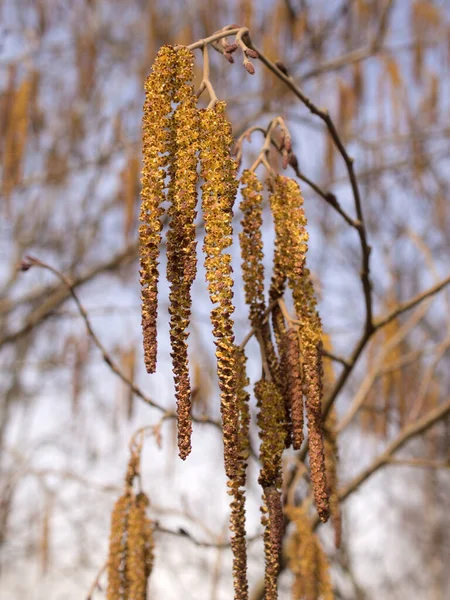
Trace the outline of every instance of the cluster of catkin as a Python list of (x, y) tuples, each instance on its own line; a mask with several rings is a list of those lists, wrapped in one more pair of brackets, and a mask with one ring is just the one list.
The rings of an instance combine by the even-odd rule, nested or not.
[(139, 453), (133, 453), (130, 460), (127, 471), (124, 494), (120, 496), (116, 502), (112, 512), (109, 551), (107, 567), (108, 577), (107, 600), (147, 600), (147, 583), (153, 567), (153, 551), (154, 547), (152, 525), (146, 514), (146, 509), (149, 503), (147, 496), (142, 492), (136, 494), (133, 489), (133, 481), (138, 474)]
[(289, 567), (295, 577), (292, 588), (292, 600), (333, 600), (334, 597), (327, 558), (318, 537), (313, 531), (310, 519), (304, 507), (300, 506), (286, 506), (285, 511), (286, 515), (292, 523), (294, 528), (293, 534), (289, 539), (286, 552)]
[(155, 372), (157, 349), (157, 310), (159, 246), (161, 242), (162, 218), (166, 213), (168, 220), (167, 249), (167, 279), (170, 285), (170, 332), (177, 410), (179, 456), (185, 460), (191, 449), (191, 392), (187, 346), (188, 329), (191, 311), (191, 287), (197, 271), (196, 252), (196, 232), (198, 164), (202, 181), (202, 199), (201, 206), (205, 231), (203, 249), (209, 296), (212, 303), (211, 320), (216, 347), (217, 369), (221, 398), (225, 468), (231, 497), (231, 522), (236, 598), (247, 598), (245, 522), (245, 474), (248, 451), (248, 436), (249, 418), (245, 357), (235, 344), (232, 315), (234, 311), (231, 256), (226, 250), (232, 243), (232, 226), (233, 208), (238, 186), (236, 175), (237, 166), (231, 155), (231, 126), (225, 115), (225, 103), (219, 102), (210, 108), (199, 110), (196, 105), (197, 99), (192, 87), (194, 57), (188, 48), (164, 46), (159, 52), (145, 86), (146, 95), (143, 120), (143, 163), (140, 238), (140, 257), (142, 296), (142, 318), (145, 360), (148, 372)]
[[(264, 377), (255, 385), (255, 395), (259, 406), (258, 420), (261, 442), (260, 452), (261, 468), (259, 481), (262, 486), (264, 503), (262, 522), (265, 527), (266, 585), (266, 600), (277, 598), (277, 580), (284, 523), (281, 494), (282, 472), (282, 455), (285, 448), (291, 446), (300, 450), (304, 435), (304, 404), (308, 418), (309, 452), (312, 484), (317, 511), (322, 521), (327, 521), (329, 514), (329, 490), (327, 484), (322, 419), (322, 330), (309, 271), (305, 264), (308, 237), (302, 197), (298, 184), (287, 177), (276, 176), (269, 179), (269, 199), (275, 230), (275, 244), (272, 281), (269, 293), (270, 310), (272, 314), (272, 331), (264, 318), (266, 311), (264, 292), (263, 248), (261, 231), (262, 217), (263, 186), (254, 172), (244, 171), (242, 178), (242, 232), (240, 236), (245, 294), (253, 327), (259, 332), (259, 340), (265, 359)], [(286, 320), (278, 303), (288, 287), (291, 291), (297, 319)]]
[[(158, 266), (163, 218), (168, 220), (167, 249), (167, 279), (170, 285), (170, 333), (177, 408), (179, 456), (185, 459), (191, 450), (191, 395), (187, 341), (191, 310), (191, 287), (197, 271), (196, 249), (197, 186), (200, 173), (202, 194), (201, 207), (205, 230), (203, 248), (207, 285), (212, 304), (211, 319), (216, 348), (218, 382), (220, 386), (225, 468), (231, 500), (231, 521), (235, 599), (248, 599), (246, 564), (245, 497), (246, 469), (249, 452), (249, 397), (245, 354), (235, 343), (232, 315), (234, 311), (231, 257), (233, 207), (238, 189), (237, 166), (230, 153), (232, 142), (231, 127), (225, 115), (225, 104), (221, 102), (200, 111), (192, 86), (194, 58), (188, 48), (164, 46), (160, 49), (145, 87), (146, 95), (143, 120), (143, 163), (140, 239), (140, 254), (145, 362), (149, 372), (155, 372), (157, 349), (157, 324)], [(259, 479), (263, 492), (262, 522), (264, 526), (266, 600), (277, 598), (277, 584), (284, 527), (282, 494), (282, 451), (291, 446), (299, 450), (303, 442), (304, 410), (307, 414), (311, 478), (316, 507), (322, 522), (328, 519), (329, 503), (322, 426), (322, 332), (311, 278), (305, 264), (308, 237), (301, 193), (297, 183), (286, 177), (272, 175), (268, 181), (270, 205), (275, 229), (274, 269), (266, 306), (264, 282), (262, 224), (263, 186), (253, 171), (245, 170), (242, 176), (242, 229), (240, 240), (245, 297), (251, 322), (261, 348), (264, 368), (262, 378), (255, 384), (254, 393), (257, 401), (261, 468)], [(279, 302), (289, 288), (297, 317), (288, 319)], [(266, 317), (269, 311), (272, 315), (272, 328)]]

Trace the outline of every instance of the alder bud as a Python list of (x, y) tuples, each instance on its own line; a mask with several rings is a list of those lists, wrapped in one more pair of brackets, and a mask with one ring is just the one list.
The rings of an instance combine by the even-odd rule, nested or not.
[(244, 64), (245, 68), (249, 74), (253, 75), (255, 73), (255, 69), (253, 64), (251, 62), (247, 62), (245, 63)]

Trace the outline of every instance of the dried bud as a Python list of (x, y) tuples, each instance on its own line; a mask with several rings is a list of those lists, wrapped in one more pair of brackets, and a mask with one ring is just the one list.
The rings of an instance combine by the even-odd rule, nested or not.
[(287, 135), (284, 138), (284, 145), (285, 147), (288, 152), (292, 150), (292, 142), (291, 138), (289, 134), (285, 134)]
[(287, 168), (289, 162), (289, 158), (288, 154), (286, 150), (283, 150), (282, 155), (282, 168), (285, 169)]
[(245, 51), (245, 55), (249, 57), (254, 59), (258, 59), (259, 57), (258, 53), (253, 49), (249, 48), (248, 47)]
[(255, 73), (255, 69), (253, 64), (250, 62), (245, 62), (244, 64), (245, 68), (249, 74), (253, 75)]
[(223, 55), (229, 63), (233, 64), (235, 62), (233, 57), (232, 56), (232, 55), (225, 51)]

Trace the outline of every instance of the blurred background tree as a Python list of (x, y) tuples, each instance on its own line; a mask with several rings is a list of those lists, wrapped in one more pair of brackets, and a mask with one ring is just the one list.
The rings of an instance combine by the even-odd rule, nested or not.
[[(448, 277), (450, 225), (449, 183), (450, 9), (445, 0), (249, 1), (221, 3), (100, 0), (1, 0), (0, 9), (1, 294), (0, 298), (1, 414), (0, 591), (2, 598), (84, 598), (106, 557), (110, 513), (121, 486), (129, 439), (137, 428), (157, 424), (160, 416), (115, 376), (89, 334), (67, 287), (46, 270), (21, 273), (17, 267), (28, 252), (52, 265), (70, 279), (105, 350), (126, 377), (167, 408), (174, 405), (168, 345), (162, 344), (158, 373), (146, 376), (142, 360), (136, 235), (140, 185), (142, 85), (161, 44), (189, 44), (231, 23), (248, 26), (253, 41), (272, 61), (282, 61), (289, 75), (316, 104), (328, 110), (355, 164), (371, 251), (371, 275), (375, 315), (384, 315)], [(336, 399), (344, 537), (340, 550), (334, 550), (328, 524), (318, 530), (330, 561), (335, 598), (443, 599), (450, 586), (448, 571), (450, 532), (445, 502), (450, 492), (448, 444), (450, 371), (449, 295), (445, 288), (389, 322), (371, 338)], [(358, 235), (330, 205), (330, 191), (345, 211), (353, 215), (353, 200), (345, 165), (323, 123), (257, 60), (255, 76), (213, 54), (210, 74), (219, 97), (226, 100), (235, 138), (255, 123), (265, 128), (272, 117), (282, 115), (291, 130), (310, 229), (310, 264), (320, 297), (319, 310), (335, 359), (335, 378), (341, 375), (364, 326), (364, 300), (360, 279), (361, 249)], [(151, 499), (150, 513), (156, 522), (156, 565), (150, 585), (151, 597), (229, 598), (232, 594), (227, 528), (228, 510), (220, 435), (210, 425), (194, 425), (193, 453), (185, 464), (177, 460), (173, 422), (164, 423), (144, 445), (141, 476)], [(208, 323), (208, 309), (201, 272), (194, 287), (191, 358), (195, 413), (217, 419), (219, 410)], [(249, 567), (251, 598), (259, 598), (263, 564), (259, 518), (260, 492), (256, 485), (257, 461), (251, 460), (248, 497)], [(408, 428), (438, 410), (439, 419), (394, 454), (383, 454)], [(249, 330), (241, 288), (237, 286), (236, 330), (241, 340)], [(161, 288), (160, 337), (168, 340), (167, 289)], [(293, 575), (287, 568), (280, 576), (280, 597), (290, 597)], [(249, 355), (255, 378), (259, 367), (256, 347), (249, 344)], [(295, 477), (299, 467), (293, 454), (286, 462), (285, 472)], [(256, 134), (246, 157), (257, 155)]]

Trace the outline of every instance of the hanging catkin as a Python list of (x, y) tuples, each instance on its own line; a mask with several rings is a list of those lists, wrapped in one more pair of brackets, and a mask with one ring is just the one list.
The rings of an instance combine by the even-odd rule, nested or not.
[(199, 144), (199, 114), (195, 104), (197, 100), (192, 87), (194, 58), (191, 52), (183, 47), (176, 48), (176, 65), (177, 85), (173, 99), (179, 104), (171, 118), (169, 165), (170, 184), (169, 191), (170, 206), (168, 210), (170, 221), (167, 239), (167, 278), (170, 283), (170, 332), (178, 425), (178, 445), (180, 458), (185, 459), (191, 450), (191, 388), (189, 374), (187, 339), (191, 312), (191, 287), (196, 275), (197, 268), (196, 251), (196, 228), (195, 224), (197, 200), (197, 168)]
[(162, 205), (165, 199), (165, 184), (167, 160), (170, 139), (167, 133), (175, 90), (176, 54), (171, 46), (163, 46), (159, 51), (150, 74), (145, 84), (145, 101), (143, 111), (142, 129), (143, 159), (141, 203), (139, 235), (140, 247), (140, 269), (142, 292), (142, 321), (145, 364), (148, 372), (152, 373), (156, 370), (157, 340), (158, 280), (158, 260), (162, 226), (161, 217), (164, 212)]
[(262, 225), (262, 197), (261, 193), (263, 186), (252, 171), (245, 170), (241, 176), (242, 196), (240, 207), (243, 217), (241, 222), (242, 230), (239, 236), (241, 251), (245, 298), (245, 302), (249, 306), (250, 320), (253, 327), (260, 327), (265, 308), (264, 293), (264, 285), (263, 246), (261, 229)]
[(229, 493), (233, 498), (231, 505), (230, 528), (232, 534), (231, 541), (231, 546), (233, 554), (233, 573), (235, 596), (235, 600), (246, 600), (248, 596), (247, 565), (245, 512), (245, 490), (247, 462), (250, 450), (249, 439), (250, 414), (249, 407), (249, 395), (245, 388), (249, 382), (246, 376), (246, 358), (244, 352), (236, 347), (237, 391), (238, 419), (238, 434), (237, 439), (238, 447), (237, 468), (235, 478), (229, 482)]
[(152, 525), (146, 514), (146, 509), (149, 504), (147, 496), (142, 492), (135, 494), (133, 490), (133, 480), (138, 476), (140, 456), (138, 451), (133, 451), (127, 468), (125, 480), (125, 491), (116, 502), (112, 513), (109, 552), (107, 567), (108, 579), (107, 594), (107, 600), (147, 600), (147, 583), (153, 567), (153, 538)]
[(287, 505), (285, 509), (286, 515), (294, 526), (294, 530), (287, 544), (287, 551), (288, 565), (294, 576), (294, 580), (292, 588), (292, 600), (333, 600), (334, 596), (329, 571), (328, 562), (318, 537), (312, 530), (311, 522), (304, 507)]
[(107, 596), (108, 600), (121, 600), (125, 597), (125, 593), (128, 589), (128, 585), (126, 575), (127, 551), (127, 535), (129, 514), (132, 500), (131, 494), (127, 492), (116, 501), (111, 518), (111, 524), (109, 554), (107, 567), (108, 577)]
[(265, 380), (261, 380), (256, 383), (254, 392), (259, 410), (257, 419), (260, 431), (259, 435), (261, 439), (260, 452), (261, 467), (259, 481), (263, 489), (262, 523), (264, 527), (265, 577), (265, 584), (266, 600), (273, 600), (277, 599), (277, 580), (280, 561), (281, 541), (283, 533), (283, 522), (281, 496), (280, 490), (282, 477), (282, 456), (285, 446), (285, 429), (284, 425), (285, 409), (283, 398), (275, 383)]
[(139, 493), (134, 499), (130, 508), (128, 519), (126, 574), (130, 600), (146, 600), (147, 596), (147, 581), (151, 571), (153, 562), (153, 545), (151, 527), (150, 523), (145, 513), (147, 505), (149, 504), (147, 496), (143, 493)]
[(201, 117), (201, 172), (204, 182), (202, 186), (202, 208), (205, 225), (205, 234), (203, 248), (205, 256), (205, 268), (210, 300), (215, 305), (211, 311), (211, 319), (216, 348), (217, 369), (221, 398), (225, 468), (228, 478), (232, 479), (236, 476), (237, 460), (237, 428), (238, 418), (236, 398), (236, 373), (233, 324), (231, 315), (234, 311), (233, 300), (233, 283), (231, 261), (231, 254), (223, 252), (232, 244), (232, 225), (233, 207), (238, 185), (235, 175), (237, 165), (229, 153), (232, 141), (230, 124), (225, 115), (225, 103), (221, 102), (211, 108), (203, 111)]
[(303, 208), (303, 200), (298, 184), (293, 180), (278, 175), (275, 180), (270, 200), (271, 208), (274, 220), (276, 236), (276, 249), (280, 264), (279, 269), (286, 274), (288, 284), (292, 292), (297, 317), (300, 322), (299, 329), (300, 348), (302, 360), (302, 378), (308, 418), (309, 450), (311, 473), (315, 502), (321, 520), (326, 521), (329, 513), (329, 503), (324, 454), (321, 405), (322, 399), (322, 331), (320, 319), (317, 311), (313, 288), (309, 272), (305, 266), (308, 236), (306, 229), (306, 219)]
[(304, 421), (302, 376), (301, 370), (299, 340), (298, 332), (294, 329), (289, 329), (282, 337), (281, 341), (282, 363), (286, 381), (286, 389), (287, 403), (292, 424), (292, 437), (294, 449), (299, 450), (303, 442), (304, 435), (303, 430)]
[(234, 345), (233, 321), (231, 316), (234, 311), (233, 301), (231, 255), (224, 251), (232, 244), (232, 227), (233, 207), (238, 185), (235, 175), (236, 165), (230, 154), (231, 138), (231, 127), (225, 116), (225, 104), (221, 102), (210, 109), (204, 110), (201, 117), (201, 172), (204, 182), (202, 188), (202, 208), (205, 225), (204, 250), (206, 276), (211, 302), (216, 305), (211, 311), (211, 319), (216, 346), (217, 370), (221, 395), (225, 471), (228, 478), (229, 493), (232, 497), (230, 526), (232, 533), (233, 565), (235, 600), (246, 600), (248, 596), (248, 587), (246, 571), (245, 516), (245, 471), (248, 452), (248, 429), (249, 423), (248, 398), (245, 389), (246, 382), (244, 356)]

